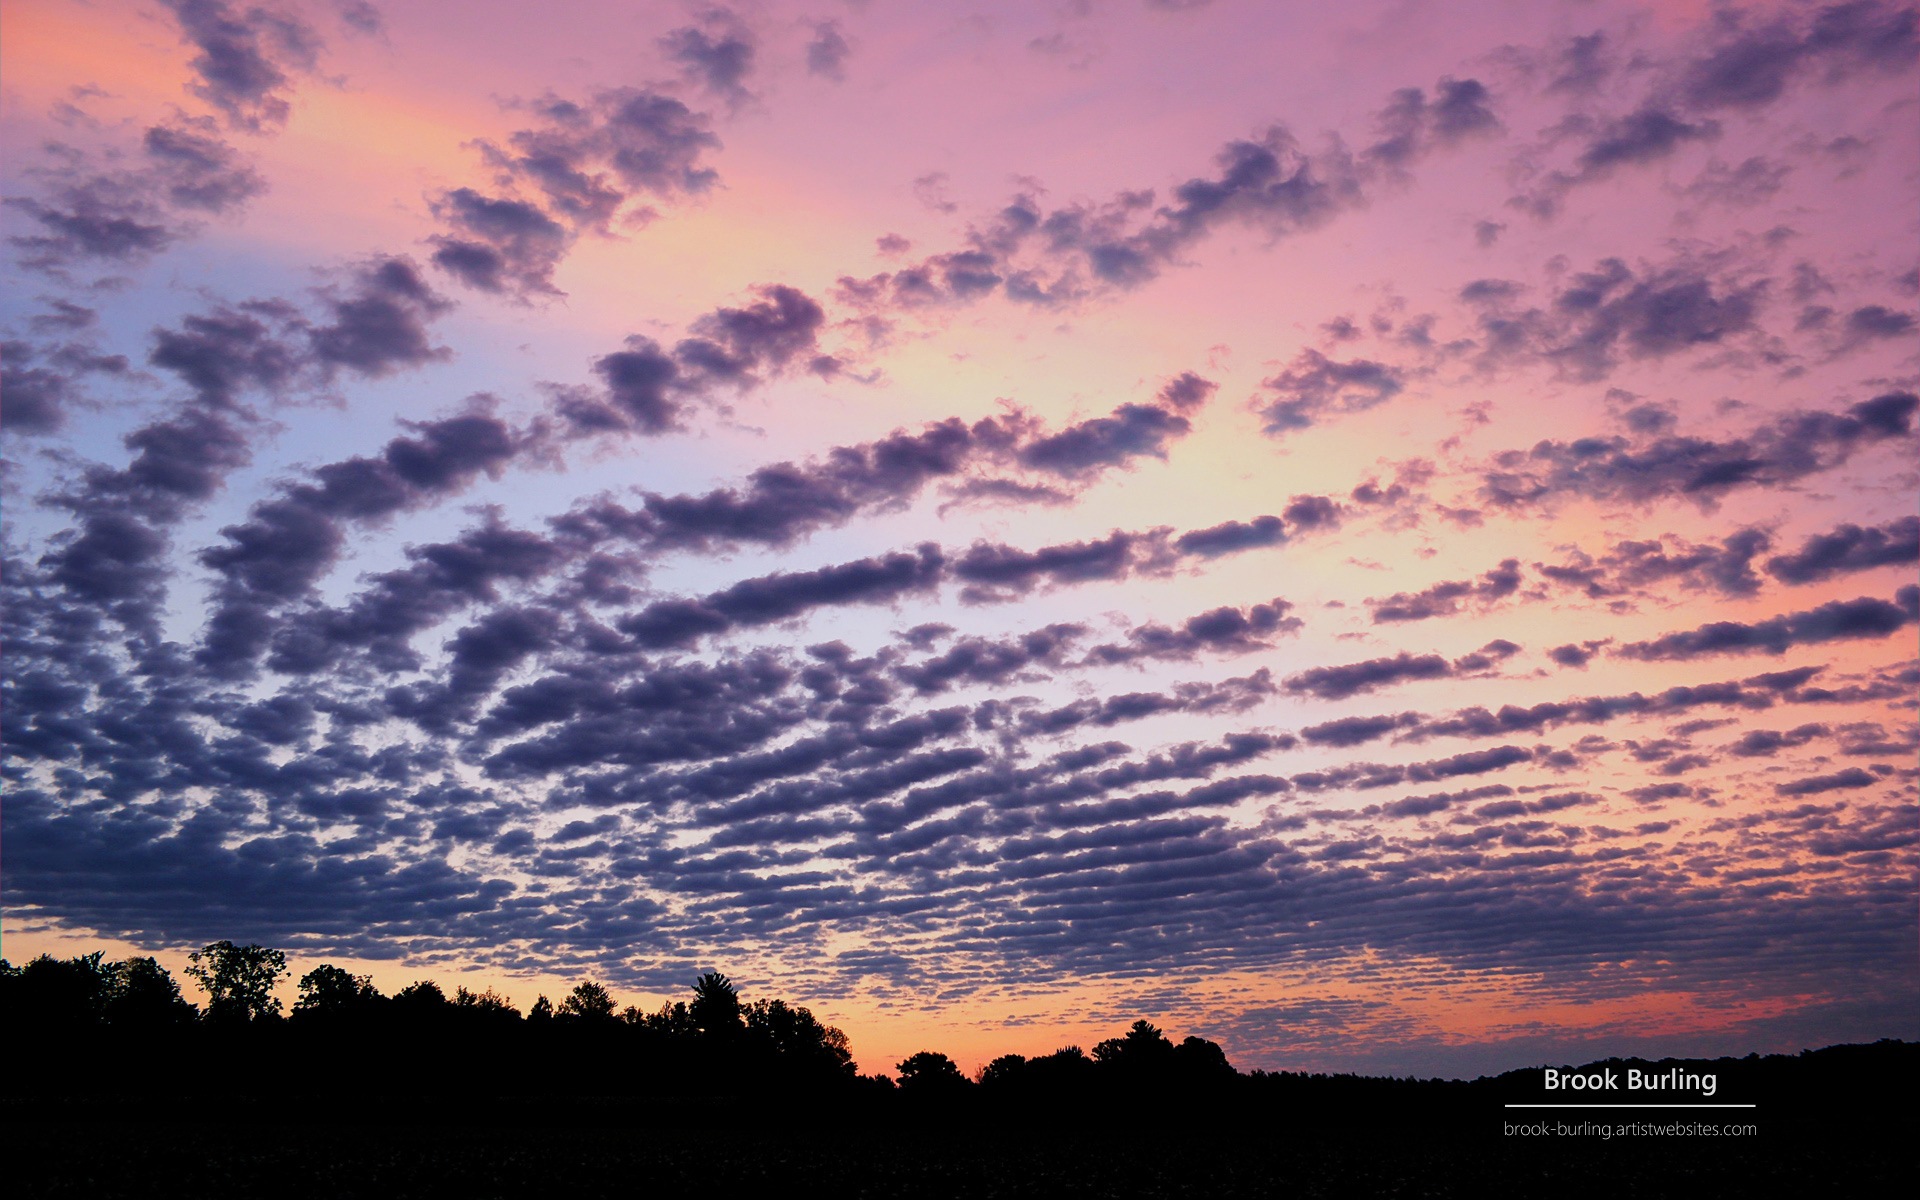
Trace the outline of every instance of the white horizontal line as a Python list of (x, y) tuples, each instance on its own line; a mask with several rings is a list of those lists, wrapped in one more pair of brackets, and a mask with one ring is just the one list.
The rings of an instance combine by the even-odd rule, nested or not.
[(1566, 1104), (1505, 1104), (1504, 1108), (1539, 1108), (1543, 1109), (1584, 1108), (1634, 1109), (1643, 1108), (1679, 1108), (1694, 1109), (1717, 1108), (1757, 1108), (1757, 1104), (1697, 1104), (1675, 1103), (1610, 1104), (1602, 1103), (1568, 1103)]

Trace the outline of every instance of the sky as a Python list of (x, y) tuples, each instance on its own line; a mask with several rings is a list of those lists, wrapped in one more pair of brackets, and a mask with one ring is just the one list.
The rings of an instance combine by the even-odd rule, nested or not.
[(7, 958), (94, 949), (162, 958), (223, 938), (368, 972), (388, 991), (419, 978), (557, 996), (586, 977), (651, 1011), (712, 969), (845, 1028), (865, 1071), (935, 1048), (965, 1065), (1112, 1036), (1136, 1017), (1219, 1041), (1239, 1067), (1462, 1075), (1614, 1054), (1747, 1054), (1920, 1034), (1915, 888), (1920, 235), (1920, 10), (1909, 4), (1106, 0), (966, 4), (12, 0), (0, 14), (5, 785), (0, 860)]

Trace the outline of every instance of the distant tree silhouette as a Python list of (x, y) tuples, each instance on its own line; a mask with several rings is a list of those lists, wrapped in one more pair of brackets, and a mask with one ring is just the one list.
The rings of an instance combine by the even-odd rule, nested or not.
[(0, 959), (0, 1019), (11, 1035), (0, 1084), (15, 1094), (85, 1094), (109, 1088), (117, 1093), (137, 1093), (187, 1068), (197, 1008), (183, 1000), (171, 975), (152, 958), (132, 958), (109, 964), (101, 951), (63, 959), (41, 954), (18, 969)]
[(187, 974), (196, 980), (209, 995), (208, 1018), (217, 1022), (249, 1023), (279, 1016), (282, 1004), (272, 993), (274, 986), (288, 970), (283, 952), (253, 944), (242, 946), (224, 940), (210, 944), (191, 954)]
[(62, 960), (43, 954), (18, 969), (0, 958), (0, 1003), (4, 1003), (10, 1024), (18, 1028), (62, 1028), (99, 1025), (145, 1031), (192, 1023), (198, 1016), (198, 1008), (183, 999), (174, 978), (152, 957), (138, 957), (107, 964), (101, 951)]
[(1124, 1037), (1104, 1040), (1096, 1044), (1093, 1054), (1095, 1060), (1105, 1066), (1117, 1069), (1130, 1075), (1161, 1073), (1172, 1065), (1175, 1048), (1160, 1029), (1144, 1019), (1135, 1020)]
[(1068, 1045), (1049, 1054), (1030, 1060), (1030, 1064), (1035, 1070), (1050, 1069), (1068, 1072), (1079, 1072), (1092, 1069), (1093, 1061), (1079, 1045)]
[(595, 1022), (609, 1021), (614, 1017), (616, 1006), (615, 1001), (603, 986), (593, 981), (586, 981), (576, 986), (558, 1008), (557, 1015)]
[(450, 1003), (438, 984), (429, 980), (421, 980), (407, 986), (395, 994), (391, 1003), (394, 1010), (407, 1017), (429, 1020), (441, 1015)]
[(514, 1048), (523, 1046), (524, 1025), (520, 1011), (506, 998), (490, 988), (480, 992), (474, 992), (463, 986), (457, 988), (448, 1010), (448, 1020), (475, 1044), (490, 1044), (500, 1048), (501, 1053), (510, 1057)]
[[(1287, 1077), (1239, 1076), (1218, 1044), (1193, 1035), (1176, 1044), (1146, 1018), (1095, 1045), (1091, 1057), (1075, 1045), (1033, 1058), (1011, 1053), (991, 1059), (970, 1082), (945, 1054), (923, 1050), (897, 1063), (898, 1078), (857, 1075), (846, 1034), (782, 998), (743, 1001), (732, 981), (716, 970), (697, 977), (686, 1000), (669, 1002), (654, 1013), (625, 1008), (597, 981), (580, 982), (558, 1005), (540, 995), (523, 1019), (506, 997), (459, 987), (451, 1000), (438, 982), (422, 979), (386, 998), (368, 977), (325, 963), (301, 975), (290, 1023), (255, 1031), (280, 1011), (272, 989), (287, 970), (283, 952), (222, 940), (193, 953), (188, 972), (211, 997), (203, 1029), (172, 976), (151, 957), (108, 963), (100, 952), (62, 960), (44, 954), (19, 968), (0, 958), (0, 1011), (10, 1027), (39, 1034), (10, 1058), (13, 1094), (79, 1093), (118, 1071), (145, 1078), (178, 1079), (209, 1053), (270, 1054), (300, 1075), (313, 1102), (352, 1104), (371, 1073), (395, 1096), (468, 1095), (490, 1087), (512, 1094), (685, 1095), (688, 1085), (714, 1098), (752, 1096), (775, 1105), (832, 1096), (882, 1103), (893, 1091), (921, 1113), (961, 1114), (986, 1101), (1043, 1122), (1073, 1111), (1103, 1122), (1137, 1108), (1143, 1097), (1173, 1096), (1181, 1111), (1218, 1113), (1252, 1088), (1279, 1097), (1294, 1085)], [(1353, 1095), (1381, 1093), (1382, 1081), (1357, 1081)]]
[(104, 952), (96, 952), (63, 960), (42, 953), (17, 970), (9, 967), (4, 977), (9, 1027), (57, 1031), (98, 1024), (106, 1019), (108, 1002), (113, 991), (111, 971), (103, 962)]
[(183, 999), (178, 985), (169, 972), (152, 957), (137, 957), (116, 962), (108, 968), (109, 990), (105, 1006), (105, 1015), (109, 1025), (150, 1031), (191, 1024), (199, 1016), (198, 1007)]
[(1068, 1046), (1049, 1054), (1028, 1059), (1018, 1054), (1003, 1055), (992, 1060), (981, 1070), (979, 1081), (985, 1093), (997, 1098), (1021, 1103), (1080, 1104), (1094, 1091), (1102, 1069), (1077, 1046)]
[(1113, 1085), (1127, 1093), (1162, 1092), (1171, 1087), (1190, 1097), (1213, 1091), (1236, 1075), (1223, 1050), (1215, 1043), (1191, 1035), (1177, 1046), (1146, 1019), (1136, 1020), (1123, 1037), (1100, 1041), (1093, 1051), (1099, 1072)]
[(693, 986), (694, 998), (688, 1006), (688, 1013), (694, 1024), (701, 1032), (709, 1036), (728, 1036), (739, 1030), (742, 1024), (741, 1005), (734, 985), (724, 974), (711, 972), (699, 977)]
[(1187, 1036), (1176, 1049), (1176, 1060), (1181, 1076), (1199, 1082), (1219, 1081), (1234, 1078), (1237, 1074), (1223, 1048), (1214, 1042), (1194, 1036)]
[(461, 985), (456, 991), (453, 1003), (459, 1009), (490, 1016), (509, 1016), (518, 1020), (520, 1014), (507, 998), (500, 995), (491, 988), (477, 994)]
[(922, 1050), (910, 1056), (896, 1065), (901, 1093), (929, 1098), (950, 1097), (964, 1092), (971, 1086), (970, 1082), (951, 1059), (943, 1053)]
[[(770, 1125), (818, 1114), (845, 1127), (897, 1113), (901, 1129), (982, 1129), (973, 1119), (991, 1115), (1001, 1128), (1124, 1139), (1157, 1154), (1164, 1129), (1202, 1131), (1205, 1139), (1243, 1129), (1263, 1138), (1276, 1128), (1303, 1129), (1307, 1138), (1349, 1124), (1351, 1112), (1462, 1121), (1504, 1099), (1538, 1098), (1537, 1067), (1468, 1082), (1236, 1071), (1218, 1044), (1193, 1035), (1177, 1043), (1144, 1018), (1086, 1053), (1074, 1045), (1038, 1057), (1000, 1054), (969, 1082), (947, 1055), (923, 1050), (896, 1064), (899, 1077), (856, 1075), (846, 1037), (799, 1005), (773, 998), (742, 1002), (727, 977), (713, 971), (695, 982), (692, 997), (648, 1014), (630, 1006), (616, 1019), (613, 998), (599, 983), (581, 983), (558, 1006), (540, 996), (525, 1021), (505, 997), (422, 980), (385, 999), (368, 979), (327, 963), (302, 975), (291, 1021), (277, 1022), (261, 996), (286, 971), (276, 951), (214, 942), (194, 957), (195, 975), (214, 997), (219, 1015), (200, 1022), (170, 974), (152, 957), (108, 962), (102, 952), (61, 959), (42, 954), (19, 968), (0, 958), (0, 1018), (12, 1034), (0, 1091), (19, 1112), (65, 1109), (84, 1115), (98, 1101), (165, 1111), (182, 1097), (240, 1115), (280, 1105), (327, 1121), (388, 1120), (393, 1114), (471, 1123), (491, 1108), (563, 1123), (600, 1122), (598, 1097), (633, 1097), (627, 1112), (736, 1123), (744, 1112)], [(1703, 1069), (1717, 1073), (1723, 1095), (1829, 1105), (1811, 1097), (1857, 1094), (1920, 1069), (1920, 1045), (1891, 1042), (1782, 1055), (1707, 1061), (1610, 1059), (1593, 1067)], [(205, 1070), (208, 1063), (247, 1063), (247, 1071)], [(1197, 1195), (1209, 1180), (1197, 1172), (1184, 1178)]]
[(664, 1003), (658, 1011), (640, 1018), (641, 1025), (651, 1033), (669, 1041), (695, 1038), (699, 1030), (688, 1004), (682, 1001)]
[(790, 1075), (850, 1079), (856, 1074), (847, 1036), (840, 1030), (820, 1023), (807, 1008), (789, 1005), (782, 999), (761, 999), (744, 1009), (744, 1023), (749, 1037), (764, 1050), (770, 1052), (774, 1061)]
[(982, 1067), (975, 1081), (988, 1089), (1004, 1089), (1017, 1086), (1024, 1081), (1028, 1072), (1029, 1060), (1021, 1054), (1008, 1054), (997, 1057)]
[(151, 957), (108, 963), (100, 952), (60, 960), (44, 954), (19, 968), (0, 958), (0, 1010), (10, 1027), (44, 1033), (10, 1059), (14, 1094), (81, 1092), (114, 1071), (132, 1070), (154, 1079), (178, 1079), (208, 1053), (272, 1054), (303, 1078), (301, 1089), (315, 1103), (353, 1104), (371, 1074), (394, 1096), (468, 1095), (492, 1087), (509, 1094), (685, 1095), (689, 1086), (714, 1098), (752, 1096), (776, 1105), (830, 1096), (879, 1104), (893, 1092), (920, 1113), (962, 1114), (985, 1100), (1042, 1121), (1073, 1111), (1103, 1121), (1136, 1107), (1143, 1096), (1176, 1094), (1187, 1112), (1246, 1093), (1246, 1086), (1285, 1090), (1287, 1081), (1241, 1079), (1217, 1044), (1191, 1035), (1177, 1045), (1145, 1018), (1096, 1045), (1091, 1057), (1075, 1045), (1032, 1059), (1016, 1053), (995, 1057), (970, 1082), (947, 1055), (922, 1050), (897, 1064), (898, 1078), (857, 1075), (847, 1036), (801, 1006), (776, 997), (744, 1002), (732, 980), (715, 970), (696, 977), (688, 999), (668, 1002), (652, 1013), (618, 1005), (605, 985), (582, 981), (557, 1005), (540, 995), (525, 1016), (493, 990), (446, 993), (438, 982), (422, 979), (385, 998), (369, 977), (324, 963), (300, 976), (290, 1023), (255, 1031), (281, 1010), (272, 989), (287, 972), (284, 953), (222, 940), (193, 953), (189, 973), (211, 997), (203, 1029), (174, 979)]
[(294, 1006), (294, 1016), (333, 1018), (365, 1014), (380, 1004), (384, 999), (368, 975), (357, 976), (332, 964), (323, 964), (302, 976), (298, 983), (299, 997)]

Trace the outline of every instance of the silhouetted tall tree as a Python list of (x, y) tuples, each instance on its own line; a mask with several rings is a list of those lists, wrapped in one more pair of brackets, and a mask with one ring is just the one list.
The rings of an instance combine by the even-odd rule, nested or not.
[(1181, 1075), (1196, 1082), (1208, 1082), (1232, 1078), (1237, 1074), (1222, 1047), (1214, 1042), (1194, 1036), (1187, 1036), (1177, 1048), (1176, 1056)]
[(0, 959), (0, 995), (11, 1025), (17, 1028), (108, 1024), (115, 1027), (146, 1030), (190, 1022), (198, 1016), (197, 1007), (185, 1001), (169, 972), (150, 956), (133, 958), (106, 964), (103, 951), (61, 960), (44, 953), (18, 969)]
[(747, 1006), (743, 1012), (747, 1034), (761, 1047), (771, 1052), (775, 1061), (793, 1075), (826, 1079), (833, 1078), (850, 1079), (856, 1074), (848, 1040), (842, 1030), (820, 1023), (807, 1008), (789, 1005), (782, 999), (761, 999)]
[(252, 944), (241, 946), (224, 940), (210, 944), (191, 954), (187, 974), (196, 980), (209, 995), (208, 1017), (212, 1020), (246, 1023), (279, 1016), (282, 1002), (272, 994), (278, 979), (288, 972), (284, 952)]
[(198, 1018), (198, 1008), (183, 998), (178, 985), (169, 972), (152, 957), (136, 957), (113, 963), (108, 970), (109, 990), (104, 1015), (111, 1026), (149, 1031), (189, 1024)]
[(451, 1017), (472, 1037), (494, 1039), (517, 1045), (522, 1025), (522, 1015), (507, 998), (490, 989), (476, 993), (463, 986), (457, 988), (451, 1004)]
[(7, 1022), (10, 1028), (60, 1031), (100, 1023), (105, 1019), (112, 988), (111, 970), (103, 962), (104, 954), (98, 951), (64, 960), (43, 953), (16, 970), (9, 967), (4, 976)]
[(641, 1017), (641, 1024), (649, 1031), (670, 1041), (692, 1038), (700, 1032), (687, 1003), (683, 1001), (665, 1002), (657, 1012)]
[(557, 1015), (593, 1022), (612, 1021), (616, 1007), (615, 1001), (603, 986), (593, 981), (586, 981), (576, 986), (558, 1008)]
[(418, 1019), (432, 1019), (443, 1014), (450, 1002), (438, 984), (429, 980), (421, 980), (407, 986), (395, 994), (391, 1004), (397, 1012)]
[(995, 1058), (982, 1068), (977, 1080), (982, 1086), (997, 1091), (1019, 1086), (1025, 1080), (1028, 1073), (1029, 1061), (1025, 1056), (1018, 1054), (1007, 1054)]
[(742, 1027), (741, 1006), (734, 984), (724, 975), (717, 972), (710, 972), (699, 977), (693, 986), (694, 998), (687, 1008), (692, 1021), (701, 1032), (711, 1037), (731, 1036)]
[(384, 999), (369, 976), (356, 976), (332, 964), (323, 964), (302, 976), (298, 983), (299, 997), (294, 1006), (294, 1015), (321, 1018), (336, 1018), (369, 1013)]
[(901, 1093), (930, 1099), (957, 1096), (971, 1087), (971, 1083), (952, 1060), (943, 1053), (921, 1050), (896, 1065)]
[(1164, 1071), (1172, 1064), (1175, 1048), (1160, 1029), (1144, 1019), (1135, 1020), (1124, 1037), (1104, 1040), (1095, 1045), (1093, 1057), (1101, 1064), (1132, 1075), (1150, 1074)]

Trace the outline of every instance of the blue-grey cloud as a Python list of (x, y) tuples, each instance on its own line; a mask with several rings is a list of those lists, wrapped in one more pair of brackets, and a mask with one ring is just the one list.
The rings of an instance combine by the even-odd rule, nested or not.
[(322, 41), (313, 27), (287, 11), (257, 7), (240, 10), (220, 0), (161, 0), (179, 24), (181, 35), (198, 53), (190, 64), (198, 77), (191, 90), (223, 113), (231, 127), (257, 132), (285, 124), (292, 109), (287, 94), (295, 76), (314, 71)]
[(1750, 623), (1726, 621), (1708, 623), (1690, 631), (1672, 633), (1648, 641), (1625, 644), (1614, 651), (1618, 656), (1645, 661), (1684, 660), (1719, 654), (1760, 652), (1778, 655), (1793, 647), (1842, 640), (1885, 637), (1920, 619), (1920, 588), (1910, 585), (1899, 590), (1893, 603), (1870, 597), (1828, 603), (1818, 607)]

